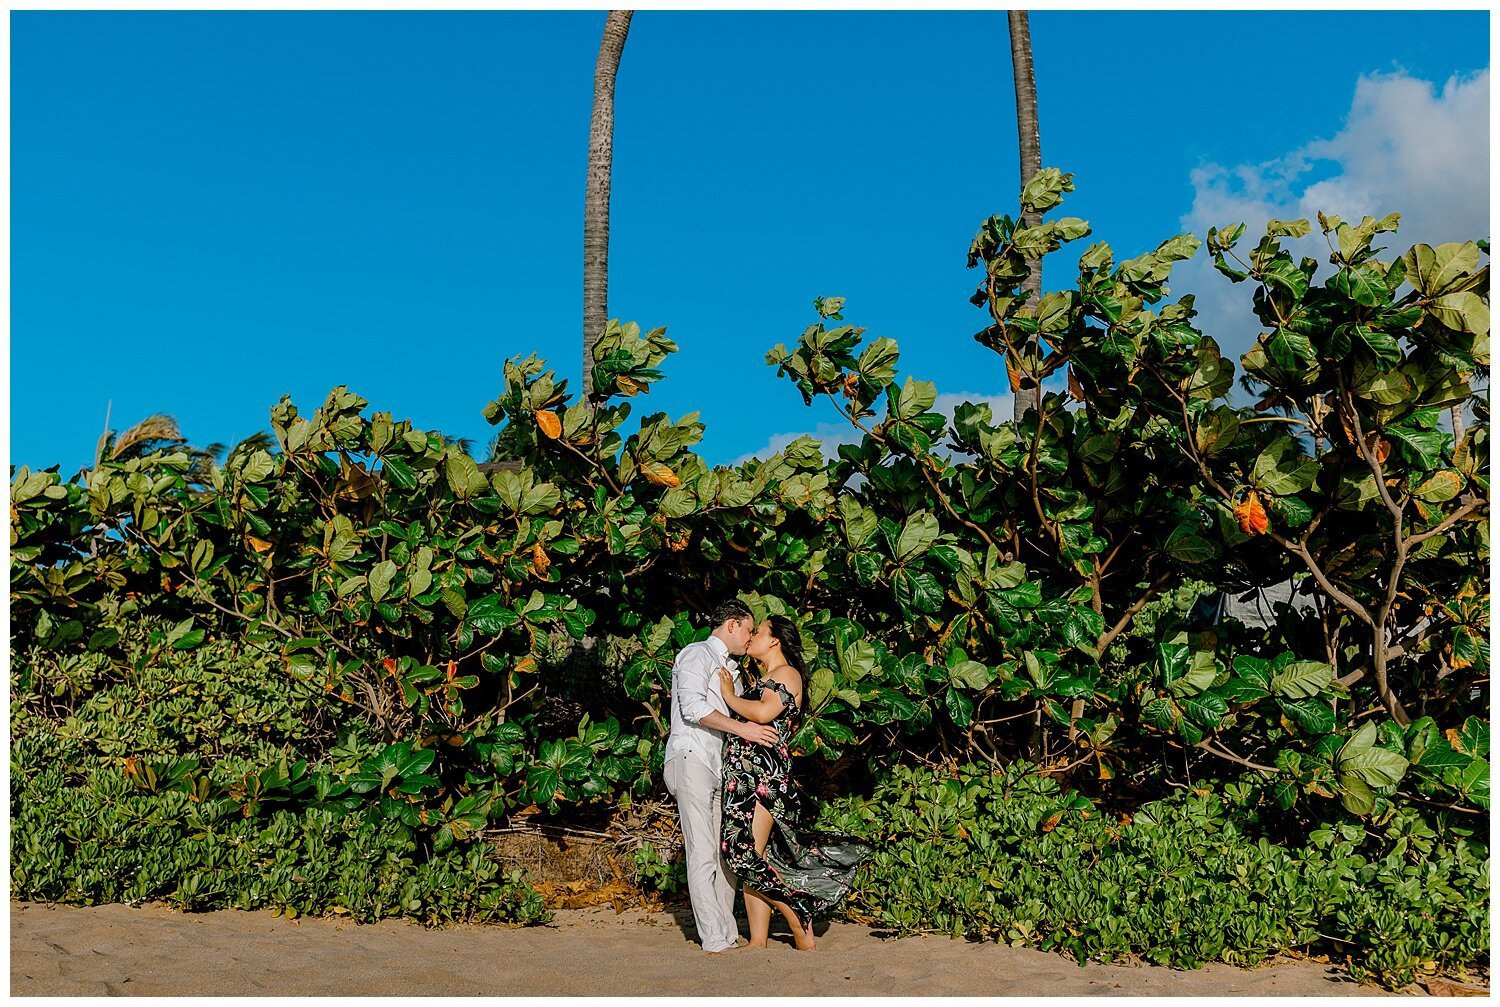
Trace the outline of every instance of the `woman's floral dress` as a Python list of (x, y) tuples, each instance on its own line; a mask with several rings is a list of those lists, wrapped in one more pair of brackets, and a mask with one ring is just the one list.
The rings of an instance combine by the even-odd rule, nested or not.
[[(870, 846), (850, 837), (811, 831), (812, 806), (792, 782), (789, 742), (803, 716), (789, 691), (781, 683), (768, 679), (747, 689), (744, 699), (759, 700), (767, 687), (778, 692), (785, 707), (770, 723), (779, 736), (776, 744), (767, 748), (732, 735), (727, 739), (724, 760), (722, 849), (729, 866), (744, 884), (757, 890), (770, 899), (791, 905), (804, 926), (810, 926), (814, 912), (823, 913), (835, 907), (847, 895), (857, 865), (872, 851)], [(764, 856), (756, 852), (752, 827), (756, 803), (763, 805), (775, 820)]]

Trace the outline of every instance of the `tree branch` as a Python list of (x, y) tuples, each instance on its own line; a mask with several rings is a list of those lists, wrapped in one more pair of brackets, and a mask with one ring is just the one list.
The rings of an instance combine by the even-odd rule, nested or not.
[(1218, 757), (1236, 763), (1265, 774), (1275, 774), (1281, 772), (1277, 768), (1257, 763), (1236, 754), (1224, 747), (1214, 747), (1213, 739), (1205, 739), (1193, 746)]
[(1169, 571), (1164, 571), (1149, 585), (1145, 592), (1130, 605), (1113, 627), (1100, 637), (1096, 644), (1096, 655), (1101, 659), (1105, 651), (1128, 626), (1136, 614), (1148, 603), (1159, 594), (1172, 577)]

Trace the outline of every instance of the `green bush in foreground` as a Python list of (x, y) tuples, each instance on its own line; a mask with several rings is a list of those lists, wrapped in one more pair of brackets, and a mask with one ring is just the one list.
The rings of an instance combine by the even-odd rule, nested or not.
[[(1256, 818), (1207, 790), (1186, 790), (1142, 807), (1133, 817), (1101, 813), (1020, 762), (997, 774), (970, 765), (954, 778), (925, 769), (898, 768), (879, 783), (870, 798), (848, 797), (825, 807), (821, 824), (876, 840), (877, 850), (861, 876), (848, 908), (904, 933), (933, 932), (1065, 952), (1080, 962), (1139, 956), (1153, 963), (1192, 968), (1214, 960), (1248, 966), (1293, 949), (1346, 961), (1354, 976), (1401, 987), (1418, 973), (1484, 964), (1488, 954), (1488, 852), (1442, 813), (1432, 822), (1405, 808), (1377, 826), (1349, 816), (1314, 830), (1305, 848), (1287, 848), (1255, 834)], [(1222, 788), (1230, 802), (1250, 788), (1231, 783)]]
[[(138, 795), (119, 772), (100, 767), (80, 786), (66, 786), (62, 768), (54, 763), (28, 775), (12, 799), (11, 881), (13, 898), (85, 905), (161, 901), (189, 910), (270, 908), (290, 916), (336, 914), (369, 923), (386, 917), (407, 917), (430, 923), (453, 921), (533, 924), (549, 918), (540, 896), (515, 872), (506, 876), (481, 844), (452, 848), (443, 854), (427, 855), (411, 829), (367, 811), (349, 812), (336, 807), (273, 811), (259, 817), (245, 817), (231, 800), (215, 799), (198, 803), (181, 790)], [(41, 745), (22, 743), (20, 760), (41, 752)]]

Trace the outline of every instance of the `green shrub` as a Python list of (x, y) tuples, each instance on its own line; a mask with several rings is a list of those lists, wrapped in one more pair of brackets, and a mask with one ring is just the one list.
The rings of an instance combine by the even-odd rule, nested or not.
[[(533, 923), (548, 919), (540, 897), (516, 872), (506, 876), (480, 843), (453, 847), (441, 854), (428, 854), (412, 829), (365, 809), (351, 812), (332, 807), (277, 810), (260, 817), (245, 817), (234, 801), (220, 798), (197, 803), (185, 792), (135, 793), (122, 773), (108, 768), (97, 769), (80, 785), (68, 786), (60, 763), (50, 762), (18, 776), (12, 800), (12, 894), (16, 898), (86, 905), (162, 901), (190, 910), (270, 908), (290, 916), (333, 913), (367, 923), (386, 917), (407, 917), (430, 923), (446, 921)], [(17, 743), (21, 763), (43, 751), (34, 737)]]
[(848, 907), (904, 933), (929, 932), (1063, 951), (1080, 962), (1136, 956), (1173, 967), (1196, 967), (1212, 960), (1250, 966), (1283, 951), (1319, 952), (1347, 961), (1354, 973), (1400, 987), (1420, 969), (1469, 967), (1488, 959), (1488, 851), (1444, 818), (1436, 828), (1411, 809), (1400, 810), (1378, 827), (1349, 816), (1313, 830), (1307, 846), (1289, 849), (1255, 833), (1253, 816), (1206, 789), (1183, 790), (1125, 817), (1104, 813), (1020, 763), (998, 774), (970, 765), (954, 778), (923, 769), (897, 769), (880, 781), (869, 798), (847, 797), (825, 806), (822, 825), (875, 840), (877, 850), (861, 873)]
[(670, 859), (663, 858), (660, 851), (652, 844), (648, 842), (643, 844), (635, 851), (634, 860), (635, 880), (637, 885), (643, 889), (669, 893), (685, 890), (687, 885), (685, 859), (680, 855)]
[(42, 724), (60, 743), (55, 755), (70, 767), (84, 767), (99, 759), (116, 764), (124, 758), (164, 759), (194, 756), (210, 763), (228, 759), (238, 766), (262, 768), (284, 757), (319, 757), (334, 737), (321, 691), (285, 672), (284, 661), (233, 638), (206, 638), (190, 649), (178, 649), (169, 642), (176, 627), (165, 618), (139, 618), (130, 602), (108, 623), (113, 639), (108, 647), (77, 653), (36, 648), (12, 657), (12, 735), (20, 738)]

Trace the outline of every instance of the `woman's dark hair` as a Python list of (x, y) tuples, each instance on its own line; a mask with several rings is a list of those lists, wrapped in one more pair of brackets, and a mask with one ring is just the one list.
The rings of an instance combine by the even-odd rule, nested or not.
[(798, 673), (801, 679), (804, 696), (807, 688), (808, 674), (799, 631), (792, 619), (781, 615), (770, 615), (768, 619), (772, 636), (781, 643), (782, 656)]

